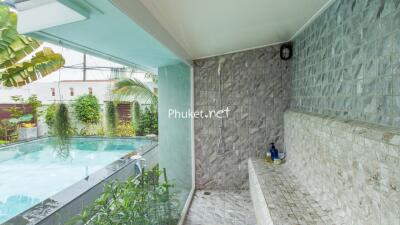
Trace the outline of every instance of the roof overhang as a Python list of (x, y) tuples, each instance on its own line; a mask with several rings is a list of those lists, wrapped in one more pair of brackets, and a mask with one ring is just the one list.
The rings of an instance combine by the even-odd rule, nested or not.
[[(139, 0), (129, 0), (130, 5), (134, 6), (135, 10), (133, 14), (128, 15), (110, 0), (29, 0), (27, 1), (15, 1), (16, 8), (18, 12), (19, 16), (18, 26), (20, 31), (25, 34), (48, 42), (60, 45), (110, 60), (125, 65), (138, 68), (149, 71), (156, 72), (158, 67), (180, 63), (186, 59), (185, 52), (176, 42), (174, 47), (171, 47), (174, 40), (169, 34), (147, 10)], [(169, 43), (165, 44), (167, 39), (170, 39)]]
[(34, 32), (53, 27), (67, 24), (80, 21), (85, 20), (89, 17), (88, 11), (78, 7), (74, 7), (74, 5), (68, 5), (68, 1), (62, 0), (63, 1), (53, 0), (33, 0), (29, 1), (22, 1), (15, 3), (16, 10), (18, 11), (18, 22), (17, 29), (19, 33), (29, 33)]

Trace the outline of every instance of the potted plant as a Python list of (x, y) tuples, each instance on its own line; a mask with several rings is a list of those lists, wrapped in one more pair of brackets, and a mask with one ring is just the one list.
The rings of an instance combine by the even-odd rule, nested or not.
[(25, 114), (18, 118), (16, 118), (10, 119), (10, 122), (13, 123), (17, 124), (18, 130), (18, 140), (26, 140), (33, 139), (38, 137), (38, 132), (36, 124), (31, 122), (33, 118), (33, 115), (31, 114)]

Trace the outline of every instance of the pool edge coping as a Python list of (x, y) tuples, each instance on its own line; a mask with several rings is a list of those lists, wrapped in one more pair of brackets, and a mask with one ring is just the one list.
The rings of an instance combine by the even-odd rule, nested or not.
[[(91, 138), (96, 139), (94, 138), (113, 139), (147, 139), (153, 141), (158, 141), (158, 137), (157, 135), (155, 136), (138, 136), (128, 137), (108, 136), (72, 136), (71, 138), (75, 139), (84, 138)], [(23, 140), (19, 140), (15, 142), (4, 144), (0, 144), (0, 151), (4, 148), (13, 146), (29, 142), (33, 142), (38, 141), (43, 139), (52, 138), (57, 138), (54, 136), (40, 136), (42, 137), (38, 137), (30, 139)]]

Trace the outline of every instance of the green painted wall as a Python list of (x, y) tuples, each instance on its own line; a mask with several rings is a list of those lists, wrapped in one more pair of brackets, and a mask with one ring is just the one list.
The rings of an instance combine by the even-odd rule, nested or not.
[(159, 78), (159, 142), (160, 166), (167, 169), (167, 174), (170, 180), (173, 180), (180, 197), (182, 208), (185, 203), (192, 186), (192, 154), (191, 150), (192, 142), (192, 123), (191, 119), (174, 118), (169, 116), (169, 108), (181, 112), (185, 112), (191, 109), (191, 68), (185, 64), (182, 63), (158, 68)]

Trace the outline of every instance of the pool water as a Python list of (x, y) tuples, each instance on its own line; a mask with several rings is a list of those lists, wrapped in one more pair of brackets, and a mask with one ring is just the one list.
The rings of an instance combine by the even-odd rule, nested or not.
[(61, 151), (52, 137), (43, 139), (11, 146), (0, 148), (0, 223), (2, 223), (40, 202), (66, 188), (82, 179), (88, 175), (102, 168), (116, 160), (140, 147), (151, 143), (151, 140), (141, 139), (114, 139), (92, 138), (72, 138), (68, 150), (64, 149)]

